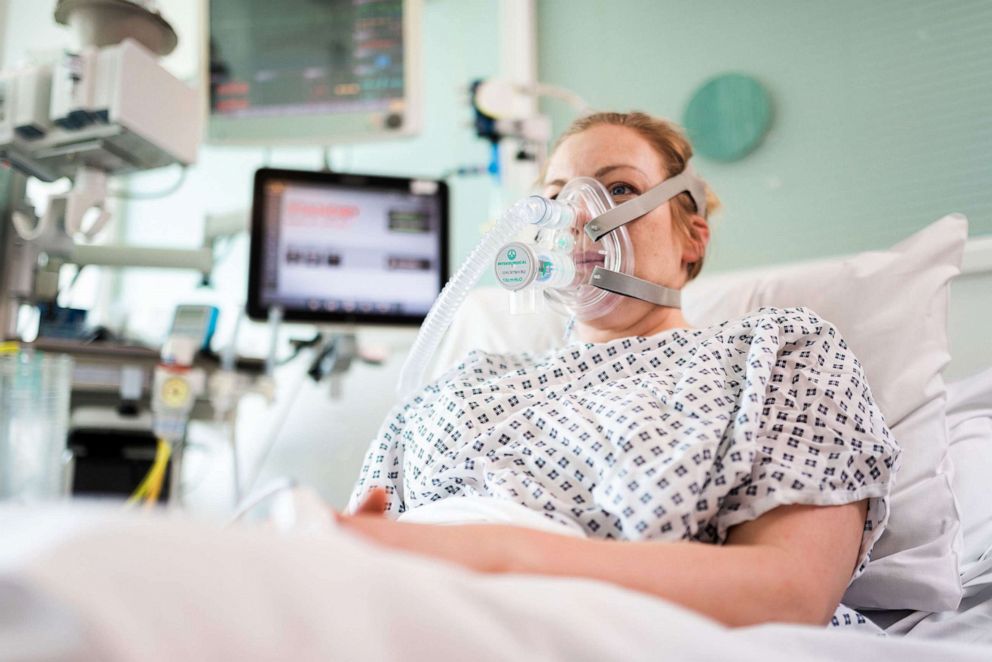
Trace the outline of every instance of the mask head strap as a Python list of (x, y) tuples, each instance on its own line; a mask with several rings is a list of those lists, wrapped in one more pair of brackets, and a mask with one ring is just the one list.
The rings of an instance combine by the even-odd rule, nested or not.
[(593, 271), (589, 283), (595, 287), (611, 292), (666, 307), (681, 308), (681, 291), (653, 283), (630, 275), (622, 274), (596, 266)]
[(694, 203), (698, 214), (705, 218), (707, 213), (706, 207), (705, 184), (695, 173), (691, 163), (687, 163), (685, 169), (679, 174), (664, 181), (637, 197), (625, 202), (593, 219), (585, 225), (584, 230), (593, 241), (597, 241), (617, 228), (646, 214), (683, 192), (688, 192)]

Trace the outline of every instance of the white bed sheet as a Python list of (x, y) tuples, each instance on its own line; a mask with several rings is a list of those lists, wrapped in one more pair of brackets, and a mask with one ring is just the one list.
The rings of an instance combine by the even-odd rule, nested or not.
[(865, 612), (869, 619), (884, 629), (887, 634), (915, 640), (948, 641), (980, 644), (992, 647), (992, 549), (988, 549), (979, 562), (971, 564), (962, 575), (964, 595), (958, 610), (941, 612), (903, 611)]
[[(421, 558), (385, 551), (340, 532), (281, 534), (254, 526), (226, 530), (184, 518), (128, 518), (81, 512), (78, 507), (53, 511), (0, 510), (5, 545), (0, 547), (0, 659), (16, 653), (28, 659), (87, 659), (125, 660), (400, 659), (547, 660), (658, 659), (763, 661), (871, 659), (876, 662), (913, 659), (989, 660), (992, 648), (905, 638), (888, 638), (813, 627), (770, 625), (732, 630), (665, 601), (594, 581), (518, 576), (485, 576)], [(28, 619), (14, 605), (23, 604), (29, 595), (38, 617)], [(60, 654), (52, 655), (52, 642), (60, 643)]]
[(951, 430), (951, 456), (954, 462), (954, 491), (960, 507), (964, 529), (964, 551), (961, 577), (965, 595), (958, 609), (944, 612), (904, 611), (866, 612), (870, 619), (891, 634), (907, 637), (982, 643), (992, 645), (992, 505), (989, 478), (992, 473), (992, 368), (987, 368), (968, 377), (948, 385), (948, 424)]

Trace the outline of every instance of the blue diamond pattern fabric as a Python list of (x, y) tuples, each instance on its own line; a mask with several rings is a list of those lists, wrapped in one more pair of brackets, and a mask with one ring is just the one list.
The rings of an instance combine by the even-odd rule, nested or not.
[(745, 317), (705, 329), (674, 329), (649, 337), (631, 337), (598, 344), (575, 344), (539, 355), (472, 352), (456, 367), (393, 410), (369, 449), (349, 506), (353, 510), (372, 486), (386, 488), (389, 514), (395, 516), (429, 502), (463, 496), (486, 496), (514, 501), (591, 537), (622, 540), (687, 540), (722, 544), (729, 529), (783, 504), (834, 505), (869, 500), (858, 565), (851, 580), (862, 573), (888, 518), (888, 498), (900, 451), (875, 403), (860, 364), (835, 327), (806, 308), (764, 308)]

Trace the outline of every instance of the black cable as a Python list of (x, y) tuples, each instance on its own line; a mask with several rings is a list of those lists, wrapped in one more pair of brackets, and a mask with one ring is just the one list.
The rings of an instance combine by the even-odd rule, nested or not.
[(275, 366), (283, 366), (296, 359), (303, 350), (317, 345), (323, 341), (323, 334), (317, 332), (312, 339), (291, 339), (290, 343), (293, 347), (292, 353), (287, 357), (277, 361)]
[(69, 282), (63, 287), (57, 290), (54, 300), (56, 305), (60, 305), (59, 300), (63, 294), (71, 292), (78, 280), (86, 265), (77, 266), (77, 270)]

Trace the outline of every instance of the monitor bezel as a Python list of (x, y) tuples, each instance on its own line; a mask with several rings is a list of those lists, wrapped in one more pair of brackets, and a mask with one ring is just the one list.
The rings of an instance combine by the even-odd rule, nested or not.
[[(414, 182), (430, 182), (437, 185), (437, 190), (432, 194), (438, 198), (440, 214), (440, 226), (438, 235), (440, 268), (437, 289), (439, 294), (448, 279), (449, 195), (446, 181), (428, 178), (406, 177), (298, 170), (278, 168), (261, 168), (255, 172), (251, 207), (248, 282), (246, 309), (249, 319), (260, 321), (268, 319), (270, 307), (262, 302), (261, 283), (264, 264), (264, 234), (265, 224), (264, 201), (266, 184), (274, 180), (352, 188), (359, 190), (363, 188), (389, 189), (408, 194)], [(408, 315), (318, 310), (295, 308), (282, 308), (282, 320), (320, 324), (362, 324), (382, 326), (420, 326), (426, 315)]]
[(405, 87), (402, 125), (392, 128), (387, 121), (394, 111), (356, 111), (337, 113), (322, 112), (253, 117), (229, 117), (212, 112), (210, 93), (210, 17), (209, 2), (202, 2), (200, 16), (204, 27), (200, 44), (200, 84), (204, 143), (219, 145), (285, 145), (290, 146), (337, 145), (411, 138), (419, 134), (422, 128), (423, 49), (422, 30), (423, 13), (422, 0), (401, 0), (403, 8), (404, 70)]

